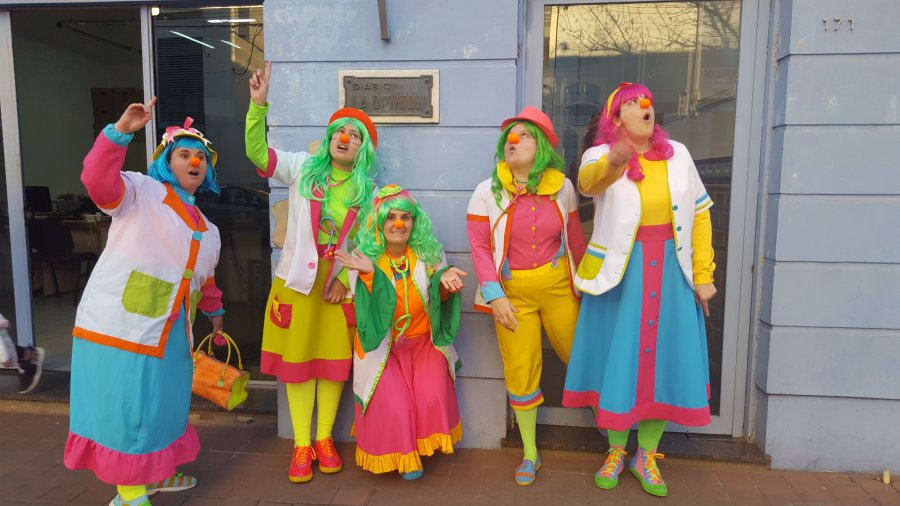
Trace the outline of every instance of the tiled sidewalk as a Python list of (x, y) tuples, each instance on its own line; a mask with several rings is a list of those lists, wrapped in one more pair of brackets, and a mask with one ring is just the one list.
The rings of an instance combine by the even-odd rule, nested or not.
[[(377, 476), (360, 470), (353, 463), (354, 445), (346, 443), (337, 445), (346, 465), (343, 472), (333, 475), (318, 474), (309, 484), (295, 485), (285, 479), (292, 443), (278, 438), (269, 418), (249, 425), (230, 415), (214, 420), (196, 420), (203, 447), (199, 459), (182, 470), (199, 478), (199, 486), (186, 492), (154, 495), (153, 506), (169, 505), (216, 506), (341, 504), (346, 505), (542, 505), (765, 505), (900, 505), (899, 485), (885, 485), (871, 476), (836, 473), (784, 472), (751, 465), (668, 459), (660, 464), (672, 495), (660, 500), (642, 492), (636, 480), (626, 472), (617, 490), (603, 491), (594, 486), (591, 479), (602, 457), (598, 454), (555, 451), (542, 452), (543, 467), (534, 486), (522, 487), (513, 484), (512, 473), (520, 458), (519, 450), (459, 450), (453, 455), (436, 455), (425, 460), (425, 476), (419, 480), (408, 483), (395, 474)], [(21, 403), (0, 400), (0, 505), (23, 504), (106, 505), (114, 494), (114, 487), (98, 482), (90, 472), (65, 470), (61, 462), (68, 421), (64, 407), (44, 406), (22, 410)]]

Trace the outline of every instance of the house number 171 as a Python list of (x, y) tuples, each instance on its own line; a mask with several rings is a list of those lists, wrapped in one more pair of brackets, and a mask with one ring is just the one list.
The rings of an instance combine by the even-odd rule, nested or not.
[[(827, 31), (838, 31), (841, 27), (843, 23), (844, 19), (840, 17), (831, 18), (823, 18), (824, 30)], [(850, 30), (854, 30), (855, 26), (855, 19), (851, 17), (846, 20)]]

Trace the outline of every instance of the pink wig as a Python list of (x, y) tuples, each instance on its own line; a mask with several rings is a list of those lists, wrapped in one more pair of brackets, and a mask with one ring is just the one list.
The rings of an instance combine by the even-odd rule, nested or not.
[[(642, 96), (647, 98), (653, 103), (654, 97), (648, 88), (641, 84), (623, 82), (613, 91), (602, 110), (596, 135), (593, 145), (607, 144), (611, 147), (620, 137), (617, 128), (613, 122), (613, 118), (619, 116), (622, 103), (636, 99)], [(649, 140), (650, 148), (643, 156), (648, 160), (660, 160), (669, 159), (673, 154), (673, 149), (668, 142), (668, 136), (661, 126), (656, 124)], [(640, 165), (639, 156), (636, 152), (629, 160), (627, 173), (628, 177), (634, 181), (641, 181), (644, 177)]]

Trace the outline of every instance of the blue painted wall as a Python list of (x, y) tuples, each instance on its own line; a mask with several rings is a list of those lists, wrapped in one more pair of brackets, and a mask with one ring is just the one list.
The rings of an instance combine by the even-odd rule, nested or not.
[[(887, 450), (900, 444), (895, 422), (900, 416), (900, 377), (895, 372), (900, 359), (900, 172), (895, 154), (900, 134), (900, 41), (894, 23), (900, 12), (900, 4), (892, 0), (783, 0), (773, 2), (773, 49), (768, 126), (767, 192), (763, 198), (765, 220), (760, 249), (762, 255), (756, 372), (756, 437), (776, 468), (870, 471), (900, 467), (900, 454)], [(825, 30), (823, 18), (844, 17), (839, 30)], [(854, 17), (852, 31), (847, 18)]]
[[(377, 5), (374, 0), (267, 0), (265, 6), (266, 58), (274, 62), (268, 122), (270, 144), (284, 150), (304, 150), (323, 135), (325, 123), (338, 105), (338, 70), (437, 69), (440, 73), (440, 124), (423, 125), (379, 125), (379, 157), (383, 165), (379, 184), (396, 183), (411, 189), (431, 216), (451, 262), (472, 274), (464, 296), (462, 325), (457, 345), (463, 364), (457, 387), (465, 434), (461, 447), (497, 448), (506, 430), (506, 398), (495, 334), (489, 318), (471, 312), (474, 278), (465, 230), (465, 212), (470, 193), (479, 182), (490, 175), (499, 122), (516, 113), (517, 57), (519, 35), (519, 0), (464, 0), (448, 3), (395, 0), (387, 2), (391, 41), (381, 41)], [(336, 438), (348, 440), (352, 406), (348, 384), (335, 431)], [(289, 438), (291, 429), (285, 402), (279, 404), (279, 434)], [(284, 187), (273, 187), (272, 203), (287, 196)]]

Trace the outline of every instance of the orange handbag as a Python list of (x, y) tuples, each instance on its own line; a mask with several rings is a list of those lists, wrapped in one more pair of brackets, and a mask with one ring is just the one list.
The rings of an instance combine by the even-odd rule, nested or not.
[[(198, 345), (193, 355), (194, 372), (193, 373), (192, 392), (230, 411), (247, 400), (246, 386), (250, 378), (248, 372), (243, 370), (242, 360), (238, 346), (228, 334), (220, 332), (227, 342), (228, 350), (226, 359), (224, 363), (216, 359), (212, 351), (212, 343), (213, 333), (206, 336)], [(232, 347), (236, 353), (238, 362), (237, 367), (230, 365)], [(206, 351), (202, 350), (204, 344), (208, 345)]]

